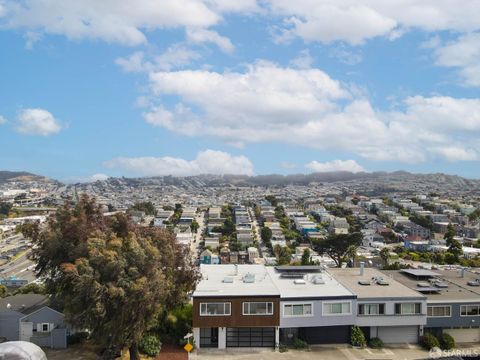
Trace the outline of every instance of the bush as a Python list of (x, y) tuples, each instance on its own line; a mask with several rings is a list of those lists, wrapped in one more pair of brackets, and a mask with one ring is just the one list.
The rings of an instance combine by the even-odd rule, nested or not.
[(161, 346), (162, 345), (159, 339), (154, 335), (145, 335), (139, 344), (139, 350), (143, 353), (149, 356), (156, 356), (160, 352)]
[(87, 332), (77, 332), (73, 334), (72, 334), (67, 337), (67, 343), (68, 345), (79, 344), (83, 343), (89, 337), (89, 333)]
[(282, 353), (287, 352), (288, 350), (288, 349), (287, 345), (284, 344), (280, 344), (279, 347), (279, 352)]
[(422, 339), (422, 345), (425, 349), (430, 350), (433, 348), (437, 347), (441, 347), (440, 346), (438, 339), (435, 336), (429, 333), (425, 333)]
[(379, 338), (378, 337), (374, 337), (373, 339), (372, 337), (368, 343), (369, 347), (375, 349), (380, 349), (384, 347), (384, 345), (383, 341)]
[(351, 330), (351, 344), (354, 346), (365, 347), (366, 345), (366, 341), (365, 336), (363, 332), (359, 327), (354, 325)]
[(294, 338), (292, 342), (292, 344), (293, 348), (298, 349), (304, 349), (308, 348), (308, 344), (305, 341), (298, 338)]
[(449, 334), (444, 332), (440, 340), (440, 344), (442, 349), (445, 350), (449, 350), (455, 348), (455, 341), (453, 337)]

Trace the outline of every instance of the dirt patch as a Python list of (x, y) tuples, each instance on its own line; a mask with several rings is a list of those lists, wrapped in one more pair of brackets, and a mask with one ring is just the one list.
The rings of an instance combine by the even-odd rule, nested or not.
[(186, 351), (182, 348), (178, 347), (179, 346), (165, 344), (164, 346), (163, 344), (160, 354), (154, 359), (157, 360), (188, 360), (188, 355)]

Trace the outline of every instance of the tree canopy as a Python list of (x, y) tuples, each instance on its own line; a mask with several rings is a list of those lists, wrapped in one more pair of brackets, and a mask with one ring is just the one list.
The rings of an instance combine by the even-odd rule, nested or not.
[(342, 234), (331, 234), (326, 238), (322, 240), (317, 241), (315, 245), (316, 251), (321, 254), (326, 254), (332, 258), (337, 266), (337, 267), (341, 267), (343, 263), (348, 260), (349, 254), (351, 254), (353, 248), (357, 248), (361, 243), (362, 239), (362, 234), (357, 232), (356, 233)]
[(55, 216), (49, 219), (48, 226), (39, 232), (30, 232), (35, 234), (33, 255), (37, 261), (37, 275), (45, 279), (46, 289), (61, 306), (69, 322), (76, 327), (91, 330), (92, 338), (108, 348), (129, 346), (131, 359), (138, 359), (137, 346), (143, 335), (156, 322), (158, 315), (186, 301), (188, 292), (193, 290), (197, 277), (197, 272), (188, 253), (188, 248), (177, 244), (173, 235), (162, 229), (135, 226), (124, 213), (109, 217), (104, 217), (95, 201), (83, 195), (73, 209), (67, 204), (58, 210)]

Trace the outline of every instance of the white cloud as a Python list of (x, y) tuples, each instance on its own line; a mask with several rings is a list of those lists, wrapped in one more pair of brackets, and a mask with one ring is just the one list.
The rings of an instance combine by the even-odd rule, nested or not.
[(318, 41), (324, 43), (330, 43), (336, 41), (341, 41), (354, 45), (359, 45), (372, 38), (380, 36), (393, 40), (397, 38), (409, 29), (415, 28), (429, 32), (448, 30), (463, 33), (480, 29), (480, 20), (478, 16), (478, 0), (463, 0), (460, 7), (457, 0), (391, 0), (387, 1), (367, 0), (268, 0), (269, 7), (272, 14), (283, 17), (284, 23), (279, 35), (284, 39), (299, 37), (307, 41)]
[[(377, 111), (362, 94), (333, 79), (319, 69), (305, 69), (283, 68), (269, 62), (259, 61), (246, 67), (245, 72), (228, 72), (222, 73), (200, 70), (191, 71), (155, 72), (150, 74), (152, 103), (161, 103), (163, 96), (176, 96), (179, 100), (175, 106), (154, 105), (144, 115), (145, 120), (151, 124), (188, 136), (212, 136), (222, 139), (225, 143), (241, 146), (247, 143), (276, 142), (295, 144), (323, 150), (333, 150), (350, 152), (367, 159), (383, 161), (392, 160), (407, 162), (420, 162), (432, 157), (450, 159), (456, 155), (453, 151), (438, 151), (439, 148), (454, 147), (470, 153), (480, 150), (480, 144), (476, 140), (480, 134), (480, 99), (460, 99), (443, 96), (424, 97), (420, 96), (406, 98), (398, 110), (386, 112)], [(459, 160), (468, 158), (457, 151)]]
[(356, 173), (365, 171), (365, 169), (354, 160), (332, 160), (334, 161), (326, 162), (322, 163), (317, 161), (313, 161), (305, 165), (308, 170), (312, 172), (325, 172), (346, 171)]
[(460, 146), (443, 146), (445, 147), (431, 148), (432, 153), (437, 153), (440, 157), (444, 158), (449, 161), (453, 162), (460, 161), (469, 161), (478, 160), (479, 156), (478, 155), (478, 151), (471, 149), (466, 149)]
[(234, 51), (234, 47), (230, 40), (230, 39), (220, 35), (215, 31), (202, 28), (197, 28), (193, 29), (187, 29), (187, 39), (192, 42), (197, 44), (206, 43), (212, 43), (218, 46), (223, 52), (227, 53), (231, 53)]
[(4, 124), (8, 121), (7, 120), (4, 116), (0, 115), (0, 125)]
[(164, 71), (169, 71), (175, 69), (182, 68), (188, 65), (193, 61), (200, 58), (200, 54), (182, 44), (174, 44), (166, 49), (162, 54), (154, 56), (146, 56), (144, 52), (138, 51), (133, 53), (127, 57), (116, 58), (115, 63), (122, 68), (123, 71), (128, 72), (141, 72)]
[(310, 54), (309, 49), (305, 49), (301, 51), (297, 57), (290, 61), (290, 64), (294, 67), (301, 69), (307, 69), (311, 67), (314, 61), (314, 59)]
[(46, 136), (57, 133), (61, 130), (62, 127), (58, 120), (56, 120), (52, 114), (46, 110), (38, 108), (32, 108), (28, 109), (22, 109), (19, 113), (17, 119), (17, 123), (16, 130), (20, 133), (34, 135), (39, 135)]
[(240, 4), (235, 7), (229, 6), (221, 1), (195, 0), (164, 0), (160, 1), (152, 0), (137, 0), (134, 4), (129, 0), (92, 0), (76, 1), (54, 0), (27, 0), (20, 2), (13, 0), (5, 0), (4, 7), (7, 14), (5, 25), (11, 28), (21, 28), (29, 30), (37, 30), (50, 34), (63, 35), (70, 39), (96, 39), (133, 46), (148, 42), (144, 30), (185, 27), (207, 28), (216, 24), (222, 19), (222, 12), (246, 11), (251, 8), (251, 1)]
[(436, 58), (436, 65), (440, 66), (458, 68), (462, 83), (468, 86), (480, 86), (480, 32), (460, 36), (457, 40), (456, 40), (444, 45), (436, 44), (435, 56)]
[(348, 65), (355, 65), (361, 62), (363, 58), (362, 57), (360, 53), (349, 50), (344, 46), (343, 45), (339, 45), (330, 50), (329, 55), (334, 58), (338, 59), (341, 62)]
[(210, 150), (206, 150), (198, 153), (195, 159), (191, 160), (186, 160), (181, 158), (167, 157), (145, 157), (129, 158), (121, 157), (106, 162), (105, 165), (109, 168), (118, 168), (135, 174), (147, 176), (163, 176), (167, 175), (180, 176), (186, 176), (204, 174), (230, 174), (253, 175), (253, 165), (249, 159), (244, 156), (233, 156), (226, 152)]

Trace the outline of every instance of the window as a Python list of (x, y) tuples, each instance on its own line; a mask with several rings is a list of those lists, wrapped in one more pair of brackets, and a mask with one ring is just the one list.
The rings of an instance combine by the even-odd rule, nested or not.
[(42, 326), (42, 331), (44, 332), (48, 332), (49, 330), (49, 324), (47, 323), (43, 323)]
[(395, 305), (395, 314), (400, 315), (408, 315), (421, 314), (421, 303), (398, 303), (396, 304)]
[(358, 314), (361, 315), (384, 315), (385, 313), (385, 304), (359, 304), (358, 310)]
[(341, 302), (337, 303), (323, 303), (323, 314), (326, 315), (350, 315), (351, 313), (351, 303), (349, 302)]
[(243, 315), (273, 315), (273, 303), (271, 302), (244, 302), (243, 305)]
[(220, 316), (231, 315), (231, 303), (227, 302), (228, 303), (200, 303), (200, 315), (203, 316)]
[(450, 317), (451, 315), (451, 306), (428, 306), (427, 309), (427, 316), (430, 317)]
[(461, 308), (461, 316), (479, 316), (480, 314), (480, 305), (462, 305)]
[(314, 315), (312, 311), (313, 307), (311, 303), (307, 303), (309, 304), (284, 304), (284, 308), (283, 313), (284, 316), (310, 316)]

